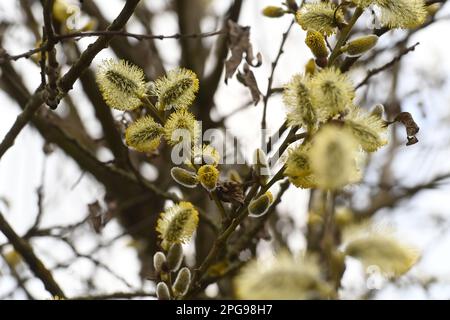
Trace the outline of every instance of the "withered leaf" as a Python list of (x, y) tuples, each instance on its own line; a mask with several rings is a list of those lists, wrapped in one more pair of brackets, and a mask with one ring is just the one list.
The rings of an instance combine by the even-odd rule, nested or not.
[(228, 202), (241, 205), (244, 203), (244, 196), (242, 184), (232, 181), (227, 181), (223, 182), (219, 182), (217, 186), (217, 189), (218, 195), (221, 201)]
[(245, 53), (245, 59), (248, 64), (254, 67), (260, 66), (262, 62), (262, 58), (260, 52), (256, 56), (256, 63), (253, 63), (255, 57), (253, 52), (253, 48), (250, 42), (250, 27), (247, 26), (245, 27), (239, 25), (235, 22), (229, 19), (227, 23), (228, 27), (228, 43), (231, 54), (230, 58), (225, 62), (225, 83), (227, 83), (227, 80), (231, 78), (236, 71), (240, 64)]
[(246, 62), (243, 69), (243, 73), (242, 73), (238, 71), (237, 78), (244, 86), (248, 87), (251, 93), (253, 102), (256, 106), (260, 100), (261, 93), (258, 87), (256, 79), (253, 72), (250, 69), (249, 65)]
[(88, 204), (89, 219), (88, 220), (91, 225), (96, 233), (100, 233), (102, 228), (103, 228), (102, 217), (102, 209), (98, 201), (97, 200), (92, 203)]
[(114, 215), (114, 213), (117, 209), (117, 203), (114, 201), (108, 201), (105, 198), (107, 205), (107, 210), (104, 210), (101, 206), (98, 200), (97, 200), (92, 203), (88, 204), (89, 219), (88, 220), (96, 233), (100, 233), (107, 223), (111, 220)]
[(407, 138), (408, 142), (405, 144), (408, 146), (415, 144), (419, 141), (418, 140), (416, 136), (420, 129), (416, 122), (414, 120), (412, 116), (409, 112), (402, 112), (398, 114), (394, 120), (394, 122), (398, 122), (404, 125), (406, 130)]

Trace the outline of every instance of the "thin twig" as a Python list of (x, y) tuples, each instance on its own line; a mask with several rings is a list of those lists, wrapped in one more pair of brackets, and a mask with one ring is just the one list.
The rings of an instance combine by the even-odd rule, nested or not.
[(209, 37), (226, 34), (227, 31), (224, 29), (220, 30), (202, 33), (198, 33), (184, 34), (177, 33), (170, 35), (156, 35), (144, 34), (132, 33), (124, 31), (116, 30), (95, 31), (83, 32), (78, 32), (61, 35), (56, 35), (55, 38), (56, 40), (61, 41), (75, 38), (76, 40), (87, 37), (102, 36), (116, 36), (129, 37), (134, 38), (141, 41), (144, 40), (158, 40), (171, 39), (192, 38), (192, 39)]
[(99, 300), (120, 299), (130, 299), (134, 298), (151, 297), (156, 297), (155, 293), (142, 291), (139, 291), (135, 292), (117, 292), (110, 294), (91, 295), (85, 296), (81, 296), (70, 298), (70, 300)]
[(358, 89), (363, 86), (367, 84), (370, 79), (377, 74), (382, 72), (390, 68), (400, 61), (402, 57), (406, 55), (410, 52), (415, 50), (415, 48), (420, 44), (418, 41), (417, 43), (409, 47), (404, 49), (395, 57), (389, 62), (382, 66), (381, 67), (369, 70), (369, 71), (366, 76), (355, 88)]
[(262, 141), (261, 146), (264, 146), (266, 142), (265, 130), (267, 126), (266, 121), (266, 117), (267, 111), (268, 101), (272, 93), (272, 87), (274, 76), (275, 70), (278, 64), (280, 58), (284, 51), (283, 50), (285, 44), (291, 29), (295, 22), (295, 20), (292, 20), (287, 30), (283, 34), (281, 43), (276, 57), (274, 61), (271, 66), (271, 71), (270, 75), (268, 79), (268, 84), (267, 88), (266, 93), (263, 99), (263, 113), (261, 122), (262, 136)]
[[(108, 30), (84, 32), (78, 32), (61, 35), (54, 35), (53, 39), (57, 42), (71, 40), (77, 40), (88, 37), (105, 36), (113, 36), (128, 37), (136, 39), (140, 41), (145, 40), (157, 40), (174, 39), (176, 40), (184, 38), (188, 38), (192, 39), (209, 37), (223, 35), (227, 33), (226, 29), (223, 29), (215, 31), (201, 33), (183, 34), (177, 33), (169, 35), (162, 35), (140, 34), (117, 30)], [(29, 58), (33, 55), (48, 50), (48, 43), (44, 43), (42, 46), (32, 49), (20, 54), (14, 55), (10, 55), (4, 51), (0, 59), (0, 63), (11, 60), (15, 61), (24, 58)]]
[(0, 211), (0, 230), (6, 237), (13, 246), (15, 250), (19, 253), (30, 268), (34, 275), (42, 281), (46, 290), (50, 292), (53, 296), (57, 296), (61, 298), (65, 298), (65, 294), (57, 283), (54, 279), (51, 273), (45, 266), (42, 262), (35, 254), (30, 244), (18, 235), (12, 228), (6, 220)]
[(41, 86), (36, 93), (32, 97), (23, 112), (18, 115), (13, 125), (9, 131), (8, 131), (0, 145), (0, 160), (7, 150), (13, 145), (16, 138), (22, 130), (28, 123), (31, 119), (36, 111), (40, 108), (43, 102), (43, 91)]
[[(113, 36), (110, 32), (123, 28), (133, 13), (135, 8), (140, 0), (130, 0), (125, 3), (124, 7), (119, 15), (110, 26), (108, 31), (109, 33), (101, 36), (91, 45), (83, 53), (79, 59), (66, 73), (59, 82), (61, 94), (67, 94), (72, 88), (75, 82), (80, 76), (89, 66), (97, 54), (106, 47)], [(45, 96), (43, 93), (42, 86), (40, 86), (29, 100), (23, 112), (17, 117), (16, 121), (6, 135), (0, 146), (0, 158), (13, 145), (16, 138), (25, 126), (31, 119), (34, 114), (45, 101)]]
[[(17, 283), (17, 288), (19, 288), (23, 290), (26, 296), (29, 300), (33, 300), (35, 299), (31, 293), (29, 291), (26, 286), (26, 281), (27, 279), (22, 278), (22, 277), (16, 269), (16, 266), (10, 263), (5, 255), (0, 251), (0, 258), (1, 256), (10, 270), (11, 275), (16, 279)], [(13, 292), (17, 290), (15, 288)], [(0, 296), (0, 300), (4, 300), (1, 298)]]
[[(46, 90), (48, 94), (46, 98), (46, 102), (49, 107), (55, 110), (59, 103), (58, 96), (57, 82), (58, 76), (58, 68), (59, 64), (56, 58), (56, 51), (55, 44), (57, 43), (55, 39), (55, 35), (53, 25), (52, 9), (53, 7), (53, 0), (41, 0), (43, 7), (44, 30), (44, 34), (43, 39), (45, 39), (48, 45), (45, 54), (43, 52), (41, 61), (43, 61), (41, 67), (44, 68), (48, 79), (48, 83), (46, 87)], [(44, 64), (47, 59), (47, 65)]]

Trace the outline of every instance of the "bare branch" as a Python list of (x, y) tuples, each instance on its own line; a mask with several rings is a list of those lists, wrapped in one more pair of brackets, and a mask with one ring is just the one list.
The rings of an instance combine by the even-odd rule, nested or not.
[(266, 117), (267, 111), (268, 101), (272, 93), (272, 86), (274, 78), (274, 74), (280, 58), (284, 51), (283, 50), (285, 44), (291, 29), (295, 22), (295, 20), (292, 20), (287, 30), (283, 34), (281, 43), (276, 57), (274, 61), (271, 66), (271, 71), (270, 75), (268, 79), (268, 84), (266, 93), (263, 99), (263, 113), (261, 122), (262, 136), (262, 147), (265, 143), (266, 138), (264, 133), (267, 126), (266, 123)]
[(363, 86), (367, 84), (371, 77), (372, 77), (390, 68), (400, 61), (402, 57), (415, 50), (415, 48), (421, 43), (417, 43), (404, 49), (395, 57), (389, 62), (382, 66), (381, 67), (369, 70), (369, 71), (366, 76), (354, 89), (358, 89)]
[(12, 228), (6, 220), (0, 211), (0, 229), (13, 246), (16, 251), (21, 255), (30, 268), (34, 275), (42, 281), (46, 289), (54, 296), (65, 298), (65, 294), (60, 287), (56, 282), (53, 277), (51, 273), (45, 266), (42, 262), (35, 254), (32, 248), (29, 243), (21, 238)]

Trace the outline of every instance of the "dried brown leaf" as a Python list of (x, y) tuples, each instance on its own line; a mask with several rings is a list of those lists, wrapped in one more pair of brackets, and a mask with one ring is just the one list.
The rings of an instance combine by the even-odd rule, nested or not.
[(242, 184), (232, 181), (228, 181), (224, 182), (219, 182), (217, 186), (217, 189), (218, 195), (221, 201), (227, 202), (231, 202), (231, 203), (240, 205), (244, 204), (244, 196)]
[(95, 232), (99, 234), (110, 220), (113, 218), (114, 214), (117, 210), (117, 202), (114, 200), (109, 200), (108, 197), (105, 197), (107, 207), (106, 211), (102, 208), (98, 200), (95, 201), (89, 204), (88, 205), (89, 218), (89, 222), (92, 226)]
[(405, 144), (408, 146), (415, 144), (419, 141), (418, 140), (416, 136), (420, 129), (416, 122), (414, 120), (411, 114), (407, 112), (402, 112), (398, 114), (394, 120), (394, 122), (398, 122), (404, 125), (405, 126), (408, 142)]
[(247, 26), (245, 27), (239, 25), (235, 22), (231, 20), (228, 20), (228, 34), (229, 48), (231, 52), (230, 58), (225, 62), (225, 83), (227, 83), (227, 80), (231, 78), (236, 71), (240, 64), (245, 54), (245, 59), (248, 64), (254, 67), (260, 66), (262, 62), (262, 58), (260, 52), (256, 56), (256, 63), (253, 63), (255, 57), (253, 52), (253, 48), (250, 42), (250, 27)]
[(249, 65), (246, 63), (244, 66), (243, 73), (242, 73), (238, 71), (237, 78), (244, 86), (248, 87), (252, 96), (252, 100), (256, 106), (260, 100), (261, 93), (258, 87), (258, 85), (255, 77), (253, 72), (250, 69)]
[(93, 228), (96, 233), (100, 233), (103, 227), (102, 216), (103, 214), (102, 209), (98, 201), (97, 200), (87, 205), (89, 206), (88, 207), (89, 217), (89, 222)]

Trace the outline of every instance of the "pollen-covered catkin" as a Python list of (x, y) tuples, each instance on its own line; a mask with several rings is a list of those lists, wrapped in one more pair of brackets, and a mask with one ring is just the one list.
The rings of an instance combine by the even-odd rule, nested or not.
[(169, 249), (171, 244), (176, 243), (185, 243), (190, 240), (197, 227), (199, 218), (198, 217), (198, 212), (190, 202), (181, 201), (181, 202), (168, 208), (163, 212), (161, 213), (157, 223), (156, 229), (162, 241), (161, 245), (165, 250)]
[(198, 178), (198, 180), (204, 188), (210, 192), (215, 190), (216, 187), (219, 180), (220, 171), (213, 165), (204, 165), (199, 168), (197, 172)]
[(345, 127), (349, 128), (353, 135), (360, 144), (363, 149), (367, 152), (373, 152), (377, 150), (381, 147), (387, 144), (387, 126), (384, 120), (379, 116), (364, 112), (361, 108), (353, 107), (349, 113), (345, 118)]
[(306, 44), (310, 49), (314, 56), (319, 59), (322, 58), (326, 58), (328, 55), (328, 50), (326, 44), (325, 39), (321, 33), (313, 30), (309, 30), (306, 37), (305, 42)]
[(154, 119), (150, 116), (145, 116), (138, 119), (127, 128), (125, 132), (125, 136), (126, 144), (131, 147), (141, 152), (151, 152), (158, 148), (160, 143), (163, 132), (163, 128), (160, 124), (156, 123)]
[(322, 278), (320, 267), (316, 259), (311, 256), (307, 256), (295, 258), (285, 252), (281, 252), (274, 257), (264, 259), (252, 260), (244, 266), (234, 280), (234, 285), (237, 297), (240, 299), (270, 300), (315, 299), (326, 299), (332, 297), (332, 291), (330, 287)]
[(311, 167), (318, 186), (323, 189), (328, 190), (337, 190), (352, 182), (360, 178), (356, 160), (358, 148), (357, 141), (349, 130), (332, 125), (329, 125), (322, 128), (316, 135), (313, 140), (310, 152), (310, 157)]
[(147, 96), (147, 86), (145, 80), (144, 72), (138, 67), (124, 60), (118, 60), (110, 59), (104, 61), (97, 71), (96, 80), (105, 102), (112, 108), (124, 111), (129, 110), (133, 110), (142, 105), (142, 99)]
[(317, 111), (312, 104), (311, 85), (310, 77), (305, 77), (298, 74), (293, 76), (289, 83), (286, 84), (283, 91), (283, 101), (287, 110), (287, 121), (290, 126), (306, 127), (308, 130), (312, 130), (316, 126), (318, 118), (317, 117)]
[(172, 113), (167, 120), (164, 126), (164, 136), (169, 145), (175, 145), (182, 142), (193, 144), (197, 141), (200, 135), (200, 130), (199, 125), (196, 120), (194, 115), (186, 109), (182, 108)]
[(335, 5), (329, 2), (316, 2), (314, 3), (307, 3), (302, 6), (300, 10), (297, 11), (296, 16), (296, 20), (301, 26), (305, 30), (314, 30), (329, 36), (335, 33), (337, 29), (338, 25), (344, 21), (344, 17), (342, 11)]
[(296, 147), (289, 150), (284, 173), (295, 186), (301, 188), (312, 188), (316, 186), (315, 178), (311, 168), (309, 157), (309, 153), (310, 145), (300, 145)]
[(186, 108), (190, 106), (194, 100), (199, 88), (199, 81), (196, 74), (192, 71), (184, 68), (180, 68), (169, 71), (166, 76), (159, 78), (153, 83), (152, 94), (158, 98), (157, 107), (161, 110), (168, 110), (172, 108), (179, 109)]
[(392, 277), (398, 277), (408, 272), (418, 261), (420, 257), (419, 251), (415, 248), (401, 242), (396, 238), (391, 230), (385, 230), (376, 228), (372, 225), (367, 226), (362, 225), (360, 226), (355, 226), (346, 230), (344, 228), (345, 250), (346, 254), (360, 260), (365, 267), (376, 266), (381, 269), (385, 276)]
[(353, 85), (347, 75), (342, 73), (338, 69), (332, 68), (327, 68), (318, 72), (311, 78), (310, 89), (310, 95), (312, 104), (314, 107), (320, 120), (324, 121), (340, 113), (344, 112), (346, 108), (350, 106), (355, 96), (355, 90)]
[(426, 5), (424, 0), (353, 0), (354, 3), (363, 8), (373, 5), (379, 9), (381, 13), (381, 24), (390, 28), (414, 28), (418, 27), (424, 23), (428, 14), (427, 15)]

